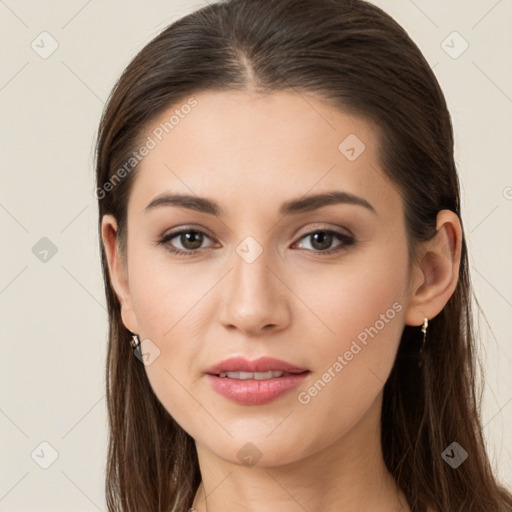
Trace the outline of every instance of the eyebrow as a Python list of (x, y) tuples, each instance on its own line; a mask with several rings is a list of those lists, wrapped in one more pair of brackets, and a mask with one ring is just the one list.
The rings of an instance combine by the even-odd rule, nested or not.
[[(361, 206), (376, 214), (376, 210), (366, 199), (350, 193), (341, 191), (332, 191), (308, 196), (283, 202), (279, 211), (282, 216), (312, 211), (328, 205), (339, 204), (347, 204)], [(213, 200), (202, 197), (192, 195), (172, 193), (163, 193), (154, 198), (145, 208), (146, 212), (161, 206), (173, 206), (185, 208), (212, 215), (219, 216), (224, 216), (224, 210)]]

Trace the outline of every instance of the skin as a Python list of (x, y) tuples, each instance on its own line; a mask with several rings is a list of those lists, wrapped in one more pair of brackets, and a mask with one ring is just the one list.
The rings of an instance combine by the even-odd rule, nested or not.
[[(123, 265), (116, 243), (117, 222), (110, 214), (103, 217), (102, 232), (112, 283), (121, 303), (122, 318), (126, 328), (157, 345), (161, 354), (145, 368), (152, 388), (168, 412), (195, 440), (203, 480), (193, 504), (196, 511), (320, 511), (331, 510), (381, 512), (410, 510), (404, 496), (385, 467), (380, 444), (380, 418), (383, 386), (390, 373), (404, 325), (422, 326), (424, 317), (431, 319), (440, 312), (456, 288), (461, 248), (461, 228), (456, 214), (443, 209), (437, 216), (437, 236), (417, 248), (417, 257), (409, 268), (403, 204), (396, 186), (387, 179), (377, 159), (377, 131), (362, 118), (347, 115), (312, 95), (278, 92), (266, 95), (249, 92), (204, 92), (194, 95), (199, 104), (140, 163), (128, 204), (127, 265)], [(267, 354), (311, 370), (302, 386), (265, 405), (238, 405), (215, 393), (204, 376), (206, 368), (236, 354), (254, 359)], [(367, 327), (373, 326), (395, 302), (402, 307), (307, 405), (299, 402), (297, 393), (308, 390)], [(346, 191), (366, 199), (376, 212), (355, 204), (336, 204), (284, 217), (277, 212), (283, 201), (332, 190)], [(168, 191), (191, 194), (216, 200), (225, 212), (221, 217), (170, 205), (143, 211), (155, 196)], [(198, 254), (191, 256), (174, 255), (156, 241), (180, 226), (205, 232)], [(352, 232), (356, 242), (331, 255), (324, 255), (310, 233), (327, 229)], [(247, 263), (235, 250), (248, 235), (255, 239), (263, 251), (253, 263)], [(337, 147), (350, 134), (355, 134), (367, 148), (352, 162)], [(250, 441), (261, 454), (255, 465), (245, 465), (236, 453)], [(192, 246), (178, 236), (167, 243), (186, 251)], [(171, 116), (175, 106), (154, 121), (152, 129)], [(328, 249), (343, 243), (334, 236)]]

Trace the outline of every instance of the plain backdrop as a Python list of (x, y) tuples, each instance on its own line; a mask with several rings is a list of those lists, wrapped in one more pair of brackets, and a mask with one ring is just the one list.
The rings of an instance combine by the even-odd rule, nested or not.
[[(94, 193), (93, 143), (103, 105), (117, 77), (137, 52), (169, 23), (203, 5), (201, 1), (149, 0), (142, 2), (83, 0), (32, 2), (21, 0), (0, 0), (0, 31), (2, 63), (0, 70), (1, 146), (0, 218), (2, 241), (0, 272), (1, 351), (0, 370), (0, 512), (105, 510), (104, 485), (107, 433), (104, 371), (106, 356), (107, 319), (97, 237), (97, 208)], [(451, 112), (456, 140), (456, 161), (462, 183), (464, 224), (469, 246), (473, 288), (489, 323), (480, 321), (480, 345), (486, 377), (482, 415), (486, 440), (493, 464), (502, 482), (512, 489), (512, 235), (512, 51), (512, 2), (508, 0), (379, 0), (374, 2), (395, 18), (418, 44), (439, 80)]]

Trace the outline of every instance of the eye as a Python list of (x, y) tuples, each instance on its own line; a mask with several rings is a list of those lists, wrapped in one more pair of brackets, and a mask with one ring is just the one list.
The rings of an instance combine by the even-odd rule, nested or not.
[[(211, 239), (208, 235), (199, 229), (185, 228), (164, 235), (157, 243), (166, 247), (171, 253), (180, 255), (189, 256), (198, 253), (202, 248), (205, 239)], [(312, 240), (310, 251), (325, 255), (331, 254), (346, 249), (346, 247), (355, 243), (355, 239), (350, 235), (335, 230), (319, 229), (303, 235), (299, 240), (308, 239)], [(338, 240), (338, 244), (332, 247), (332, 243)], [(180, 244), (181, 248), (175, 245)]]
[[(205, 238), (210, 239), (203, 231), (195, 229), (186, 228), (164, 235), (158, 242), (158, 244), (166, 246), (166, 249), (175, 254), (186, 255), (194, 254), (200, 250)], [(177, 243), (181, 244), (182, 248), (175, 246), (171, 241), (177, 238)]]
[[(313, 231), (302, 236), (300, 240), (309, 238), (311, 241), (310, 245), (313, 251), (322, 254), (331, 254), (345, 249), (346, 247), (355, 243), (355, 239), (351, 236), (345, 233), (332, 230), (322, 229), (320, 230)], [(330, 246), (337, 239), (341, 242), (333, 247)]]

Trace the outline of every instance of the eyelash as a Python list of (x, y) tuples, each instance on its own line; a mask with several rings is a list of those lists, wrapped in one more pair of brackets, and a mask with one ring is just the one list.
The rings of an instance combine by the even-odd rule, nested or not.
[[(306, 233), (299, 238), (299, 241), (305, 238), (313, 235), (317, 233), (325, 233), (334, 235), (342, 242), (331, 249), (320, 251), (322, 250), (316, 250), (306, 249), (307, 251), (323, 255), (328, 255), (339, 252), (354, 244), (356, 240), (351, 236), (335, 230), (327, 229), (319, 229)], [(157, 243), (166, 246), (166, 249), (172, 253), (181, 256), (192, 256), (201, 251), (201, 249), (189, 250), (184, 250), (174, 247), (169, 244), (170, 240), (185, 233), (198, 233), (210, 238), (205, 232), (198, 229), (186, 228), (168, 234), (162, 237)]]

